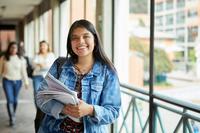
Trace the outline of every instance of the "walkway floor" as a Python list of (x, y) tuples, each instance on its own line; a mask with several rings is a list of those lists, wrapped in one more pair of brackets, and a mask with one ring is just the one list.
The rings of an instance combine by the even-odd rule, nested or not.
[(2, 86), (0, 86), (0, 132), (3, 133), (34, 133), (34, 124), (35, 110), (35, 106), (33, 100), (33, 91), (32, 87), (26, 90), (25, 88), (22, 88), (20, 92), (19, 99), (19, 103), (16, 114), (16, 126), (12, 128), (8, 126), (9, 124), (8, 120), (9, 120), (7, 112), (6, 103), (6, 101), (4, 93)]

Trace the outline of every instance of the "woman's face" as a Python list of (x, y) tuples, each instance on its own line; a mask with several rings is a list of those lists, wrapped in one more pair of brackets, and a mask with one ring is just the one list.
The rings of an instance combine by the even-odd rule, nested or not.
[(78, 57), (91, 56), (92, 56), (92, 55), (94, 48), (95, 44), (94, 43), (94, 38), (93, 34), (86, 29), (84, 28), (77, 28), (73, 30), (71, 38), (71, 43), (72, 47), (71, 45), (73, 51)]
[(18, 46), (15, 44), (11, 46), (9, 51), (10, 55), (16, 55), (18, 51)]
[(43, 54), (48, 52), (48, 44), (44, 43), (41, 43), (40, 46), (40, 53), (42, 53)]

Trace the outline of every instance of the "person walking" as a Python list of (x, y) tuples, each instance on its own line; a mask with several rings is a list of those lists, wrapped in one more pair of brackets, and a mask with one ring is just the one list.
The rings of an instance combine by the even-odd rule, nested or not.
[(45, 41), (41, 41), (39, 44), (39, 53), (35, 55), (35, 57), (33, 59), (32, 64), (33, 70), (33, 74), (32, 78), (34, 91), (34, 98), (35, 100), (35, 96), (40, 84), (40, 83), (44, 78), (44, 77), (48, 71), (50, 67), (54, 61), (55, 59), (55, 55), (50, 51), (49, 44)]
[(20, 56), (18, 46), (16, 42), (10, 42), (8, 46), (7, 50), (4, 56), (1, 57), (0, 62), (0, 74), (2, 77), (2, 81), (3, 87), (7, 101), (7, 107), (9, 118), (9, 124), (10, 126), (14, 126), (16, 120), (15, 115), (18, 103), (18, 97), (20, 90), (22, 86), (22, 79), (23, 79), (25, 84), (25, 88), (27, 89), (29, 84), (28, 78), (26, 70), (26, 62), (24, 58)]
[[(107, 133), (108, 129), (107, 125), (112, 123), (118, 118), (121, 105), (121, 101), (119, 80), (117, 74), (116, 70), (111, 62), (107, 57), (103, 50), (101, 42), (97, 32), (92, 23), (86, 20), (82, 19), (74, 22), (71, 27), (68, 34), (67, 45), (67, 57), (65, 63), (61, 66), (62, 70), (59, 72), (58, 63), (58, 59), (54, 62), (49, 71), (49, 73), (59, 80), (61, 82), (68, 88), (77, 92), (77, 96), (79, 99), (78, 105), (73, 105), (69, 104), (65, 105), (55, 100), (51, 100), (47, 102), (43, 102), (45, 101), (44, 97), (37, 97), (36, 100), (38, 107), (46, 114), (43, 119), (38, 131), (38, 133), (103, 133)], [(46, 80), (43, 80), (39, 88), (38, 92), (48, 89), (48, 85)], [(79, 121), (75, 121), (70, 117), (74, 117), (79, 119)]]

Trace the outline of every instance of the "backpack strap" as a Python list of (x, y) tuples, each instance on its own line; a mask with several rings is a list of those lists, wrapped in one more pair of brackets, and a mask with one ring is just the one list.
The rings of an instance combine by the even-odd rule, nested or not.
[(56, 77), (58, 80), (62, 71), (62, 67), (63, 65), (67, 60), (67, 58), (65, 57), (59, 57), (57, 60), (57, 77)]

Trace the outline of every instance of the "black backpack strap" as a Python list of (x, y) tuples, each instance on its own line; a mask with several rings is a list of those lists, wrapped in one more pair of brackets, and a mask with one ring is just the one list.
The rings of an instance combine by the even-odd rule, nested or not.
[(59, 57), (57, 60), (57, 73), (58, 71), (56, 79), (57, 78), (58, 80), (62, 71), (62, 66), (67, 60), (67, 58), (65, 57)]

